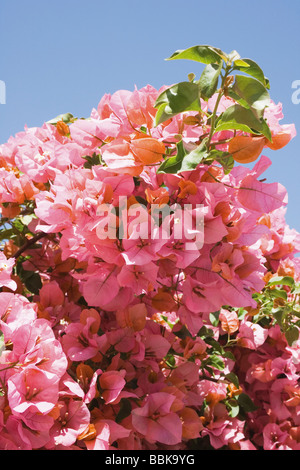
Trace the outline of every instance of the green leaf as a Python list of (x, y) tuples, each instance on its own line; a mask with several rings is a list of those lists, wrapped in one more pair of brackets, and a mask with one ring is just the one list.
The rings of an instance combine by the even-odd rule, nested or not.
[(32, 293), (37, 294), (39, 294), (39, 290), (41, 289), (42, 285), (41, 279), (39, 274), (34, 272), (32, 275), (25, 280), (25, 285), (28, 290)]
[(256, 410), (257, 408), (254, 404), (252, 400), (247, 394), (243, 393), (241, 393), (237, 398), (238, 404), (243, 408), (245, 412), (252, 412)]
[(236, 59), (238, 60), (234, 60), (234, 65), (238, 67), (245, 67), (247, 68), (251, 66), (245, 62), (245, 61), (241, 59)]
[(272, 139), (271, 132), (269, 127), (264, 119), (258, 119), (255, 115), (251, 109), (247, 109), (242, 106), (238, 104), (236, 104), (229, 107), (221, 114), (217, 120), (216, 125), (215, 132), (218, 132), (222, 130), (240, 130), (249, 133), (257, 133), (262, 134), (271, 141)]
[(192, 337), (191, 334), (185, 325), (183, 325), (179, 330), (175, 327), (173, 330), (174, 335), (178, 337), (183, 340), (184, 339), (186, 339), (188, 337)]
[(2, 331), (0, 331), (0, 355), (1, 357), (2, 353), (5, 349), (5, 344), (4, 335)]
[(25, 227), (25, 226), (19, 218), (18, 218), (14, 220), (12, 224), (13, 226), (17, 231), (22, 233), (24, 231)]
[(228, 55), (227, 53), (228, 59), (231, 62), (236, 62), (234, 61), (240, 60), (240, 54), (235, 50), (231, 51)]
[(240, 75), (235, 75), (235, 81), (232, 87), (233, 92), (237, 94), (241, 99), (246, 101), (249, 106), (259, 112), (262, 112), (266, 106), (270, 105), (270, 96), (267, 90), (263, 84), (259, 81), (254, 78), (246, 76)]
[(214, 62), (220, 63), (222, 60), (227, 61), (227, 54), (217, 48), (207, 45), (197, 45), (199, 46), (194, 46), (184, 50), (177, 50), (168, 58), (165, 60), (185, 59), (203, 63), (207, 64), (216, 63)]
[(182, 161), (184, 157), (187, 153), (183, 146), (183, 142), (181, 140), (180, 142), (176, 144), (177, 152), (175, 156), (172, 156), (165, 159), (159, 167), (157, 171), (157, 173), (169, 173), (174, 174), (179, 172), (181, 167)]
[(27, 214), (29, 215), (19, 216), (19, 218), (23, 225), (25, 225), (27, 227), (32, 221), (32, 220), (37, 218), (35, 214)]
[(220, 343), (212, 337), (210, 336), (209, 336), (204, 339), (207, 344), (211, 346), (210, 352), (211, 351), (219, 353), (217, 354), (223, 356), (225, 352), (224, 349)]
[(189, 73), (188, 76), (189, 82), (193, 82), (195, 80), (196, 76), (193, 72), (191, 73)]
[(129, 416), (130, 416), (132, 410), (132, 406), (129, 400), (124, 398), (123, 397), (120, 401), (120, 408), (118, 413), (115, 419), (116, 423), (119, 423), (124, 419)]
[(212, 161), (217, 161), (223, 168), (225, 174), (231, 173), (230, 172), (234, 166), (234, 160), (232, 154), (218, 150), (214, 149), (209, 152), (209, 158), (208, 156), (209, 162), (212, 158)]
[(205, 327), (207, 326), (202, 326), (198, 333), (197, 332), (197, 336), (203, 338), (201, 339), (205, 339), (207, 337), (213, 337), (214, 335), (214, 331), (210, 328)]
[(285, 285), (290, 287), (294, 287), (295, 286), (295, 282), (293, 278), (290, 276), (276, 276), (271, 279), (268, 284), (269, 286), (278, 285)]
[(239, 387), (239, 380), (237, 376), (232, 372), (231, 372), (227, 374), (226, 373), (225, 378), (228, 380), (233, 383), (236, 388), (238, 389)]
[[(258, 80), (268, 89), (270, 88), (269, 84), (269, 80), (265, 77), (263, 72), (261, 68), (259, 67), (257, 63), (250, 59), (244, 58), (242, 59), (234, 62), (234, 70), (238, 70), (247, 74), (257, 79)], [(240, 63), (242, 60), (243, 64)]]
[(293, 290), (293, 293), (296, 294), (300, 294), (300, 284), (296, 284)]
[(61, 114), (54, 118), (48, 121), (49, 125), (50, 124), (56, 125), (58, 123), (56, 122), (62, 121), (67, 124), (73, 121), (74, 117), (71, 113), (67, 113), (65, 114)]
[(287, 292), (285, 290), (281, 289), (273, 289), (269, 291), (270, 296), (276, 298), (281, 298), (285, 300), (287, 300)]
[(203, 141), (197, 148), (192, 151), (188, 153), (184, 148), (182, 140), (177, 145), (177, 154), (164, 160), (158, 169), (157, 173), (167, 173), (174, 174), (179, 173), (185, 171), (190, 171), (196, 168), (199, 163), (209, 154), (206, 147), (206, 141)]
[(38, 294), (42, 286), (41, 278), (39, 274), (37, 272), (24, 270), (22, 264), (19, 263), (17, 266), (17, 273), (19, 276), (22, 282), (29, 291), (34, 294)]
[(100, 159), (100, 155), (98, 155), (95, 153), (94, 152), (92, 156), (87, 156), (81, 157), (87, 161), (84, 164), (84, 168), (86, 168), (91, 169), (93, 166), (98, 165), (101, 163)]
[(298, 340), (299, 338), (299, 330), (297, 326), (292, 326), (286, 331), (285, 332), (285, 336), (289, 346), (292, 346), (294, 342)]
[(201, 97), (206, 100), (210, 98), (216, 91), (218, 84), (219, 77), (222, 69), (222, 64), (221, 62), (218, 64), (208, 64), (203, 71), (200, 78), (198, 82), (200, 89)]
[(248, 311), (243, 308), (239, 308), (237, 311), (238, 318), (239, 320), (243, 320), (244, 318), (248, 313)]
[(203, 141), (199, 146), (190, 152), (186, 154), (187, 155), (183, 158), (181, 167), (180, 172), (194, 170), (198, 165), (204, 159), (208, 156), (208, 151), (206, 145), (206, 141)]
[(234, 355), (231, 351), (225, 351), (227, 352), (223, 353), (223, 357), (226, 358), (230, 359), (234, 361), (236, 361), (236, 357)]
[(14, 230), (12, 229), (4, 229), (6, 230), (1, 230), (0, 233), (0, 240), (7, 240), (11, 238), (14, 233)]
[(213, 355), (209, 357), (209, 359), (208, 364), (213, 367), (219, 370), (223, 370), (225, 366), (224, 362), (220, 357), (216, 355)]
[(286, 309), (280, 308), (273, 308), (271, 311), (272, 315), (276, 321), (279, 325), (281, 328), (283, 324), (283, 320), (286, 315), (285, 310)]
[(209, 319), (212, 325), (212, 326), (217, 327), (219, 323), (219, 319), (220, 311), (215, 311), (217, 312), (213, 312), (209, 314)]
[(246, 101), (233, 91), (232, 87), (231, 87), (227, 89), (227, 94), (225, 95), (233, 99), (235, 102), (248, 109), (250, 108), (250, 106)]
[(156, 114), (155, 121), (156, 126), (165, 121), (180, 113), (193, 110), (198, 112), (201, 108), (199, 93), (199, 88), (197, 84), (193, 82), (181, 82), (174, 85), (160, 94), (156, 101), (155, 106), (158, 110)]
[(232, 399), (225, 401), (229, 414), (230, 417), (234, 418), (237, 416), (238, 416), (240, 408), (238, 403), (237, 400), (233, 399)]
[(292, 311), (291, 309), (291, 313), (292, 315), (298, 317), (296, 318), (300, 318), (300, 312), (293, 309)]

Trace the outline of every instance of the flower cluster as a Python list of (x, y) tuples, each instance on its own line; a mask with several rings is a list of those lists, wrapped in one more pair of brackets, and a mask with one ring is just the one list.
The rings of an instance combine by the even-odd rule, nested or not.
[[(103, 97), (87, 120), (63, 116), (38, 128), (26, 129), (0, 146), (0, 193), (2, 250), (0, 261), (0, 327), (1, 333), (0, 380), (0, 449), (138, 450), (143, 449), (300, 449), (299, 395), (300, 345), (298, 338), (298, 296), (300, 235), (285, 222), (286, 190), (280, 183), (266, 183), (262, 175), (272, 162), (263, 155), (251, 169), (241, 165), (231, 167), (211, 157), (175, 173), (160, 170), (165, 159), (173, 159), (176, 166), (180, 152), (189, 157), (210, 131), (209, 111), (215, 108), (217, 94), (201, 102), (201, 112), (191, 111), (179, 113), (162, 123), (155, 124), (156, 100), (167, 87), (157, 90), (149, 85), (133, 92), (123, 90)], [(273, 137), (272, 142), (239, 130), (221, 130), (211, 135), (211, 156), (225, 151), (242, 163), (241, 149), (231, 150), (240, 137), (250, 139), (256, 160), (264, 147), (279, 149), (296, 134), (293, 126), (281, 125), (281, 104), (270, 103), (265, 115)], [(225, 111), (234, 100), (224, 95), (219, 103), (219, 111)], [(178, 228), (182, 211), (189, 222)], [(202, 242), (190, 247), (192, 236)], [(105, 236), (113, 225), (115, 236)], [(154, 204), (158, 213), (150, 211)]]

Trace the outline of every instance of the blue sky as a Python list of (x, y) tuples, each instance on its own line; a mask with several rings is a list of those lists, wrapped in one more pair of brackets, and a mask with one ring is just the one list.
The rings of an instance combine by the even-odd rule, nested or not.
[(139, 88), (149, 84), (157, 88), (184, 80), (191, 71), (199, 76), (203, 68), (201, 64), (185, 61), (165, 61), (174, 51), (199, 44), (209, 44), (220, 48), (227, 52), (237, 50), (242, 57), (253, 59), (262, 67), (271, 84), (270, 94), (274, 101), (283, 103), (284, 119), (282, 123), (294, 123), (298, 132), (297, 137), (283, 150), (263, 152), (272, 159), (273, 165), (265, 174), (269, 182), (279, 181), (287, 188), (289, 195), (287, 222), (290, 226), (300, 231), (299, 203), (300, 177), (300, 105), (292, 103), (292, 83), (300, 78), (300, 37), (299, 32), (300, 0), (279, 1), (275, 0), (229, 1), (213, 0), (209, 2), (200, 0), (153, 0), (149, 2), (133, 0), (114, 1), (90, 0), (0, 0), (0, 79), (6, 83), (6, 105), (0, 104), (0, 143), (4, 143), (10, 136), (24, 129), (24, 125), (37, 126), (61, 113), (69, 112), (78, 117), (88, 117), (92, 108), (96, 107), (104, 93), (112, 93), (119, 89), (132, 90), (135, 85)]

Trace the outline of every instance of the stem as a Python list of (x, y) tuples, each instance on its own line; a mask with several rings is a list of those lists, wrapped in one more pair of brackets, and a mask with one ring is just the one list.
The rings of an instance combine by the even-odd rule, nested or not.
[[(212, 116), (211, 123), (211, 127), (208, 140), (207, 147), (209, 147), (211, 142), (212, 137), (214, 132), (215, 126), (216, 115), (217, 111), (221, 98), (223, 94), (223, 91), (222, 86), (219, 92), (218, 97), (216, 101)], [(223, 84), (223, 81), (222, 82)]]
[(211, 127), (208, 139), (207, 147), (209, 147), (214, 133), (215, 127), (216, 116), (219, 104), (222, 97), (224, 93), (224, 88), (226, 79), (229, 74), (231, 70), (230, 66), (228, 64), (225, 69), (224, 75), (222, 78), (221, 86), (219, 90), (218, 95), (213, 112), (211, 118)]
[(30, 239), (16, 252), (13, 257), (16, 259), (25, 251), (31, 246), (33, 245), (42, 238), (46, 236), (46, 233), (42, 232), (40, 232), (32, 238)]
[(226, 144), (226, 143), (230, 142), (231, 139), (226, 139), (224, 140), (210, 143), (210, 147), (214, 147), (218, 145)]

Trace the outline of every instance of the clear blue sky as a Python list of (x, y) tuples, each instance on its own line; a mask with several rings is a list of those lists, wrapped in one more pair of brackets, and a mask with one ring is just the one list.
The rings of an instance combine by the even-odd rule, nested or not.
[(266, 151), (273, 161), (272, 168), (265, 174), (270, 182), (279, 181), (287, 188), (289, 195), (287, 218), (288, 224), (300, 231), (299, 203), (300, 179), (300, 105), (292, 104), (292, 82), (300, 79), (300, 33), (300, 0), (254, 0), (250, 1), (154, 0), (149, 1), (127, 0), (0, 0), (0, 79), (6, 82), (6, 105), (0, 105), (0, 143), (4, 143), (8, 138), (23, 129), (24, 125), (37, 126), (61, 113), (69, 112), (79, 117), (87, 117), (105, 93), (112, 93), (119, 89), (132, 89), (150, 84), (157, 88), (184, 80), (189, 72), (200, 74), (203, 68), (201, 64), (184, 61), (163, 61), (176, 50), (199, 44), (210, 44), (229, 52), (235, 49), (244, 57), (251, 58), (261, 65), (271, 84), (271, 97), (276, 102), (282, 102), (285, 116), (283, 123), (295, 123), (298, 135), (288, 146), (278, 152)]

